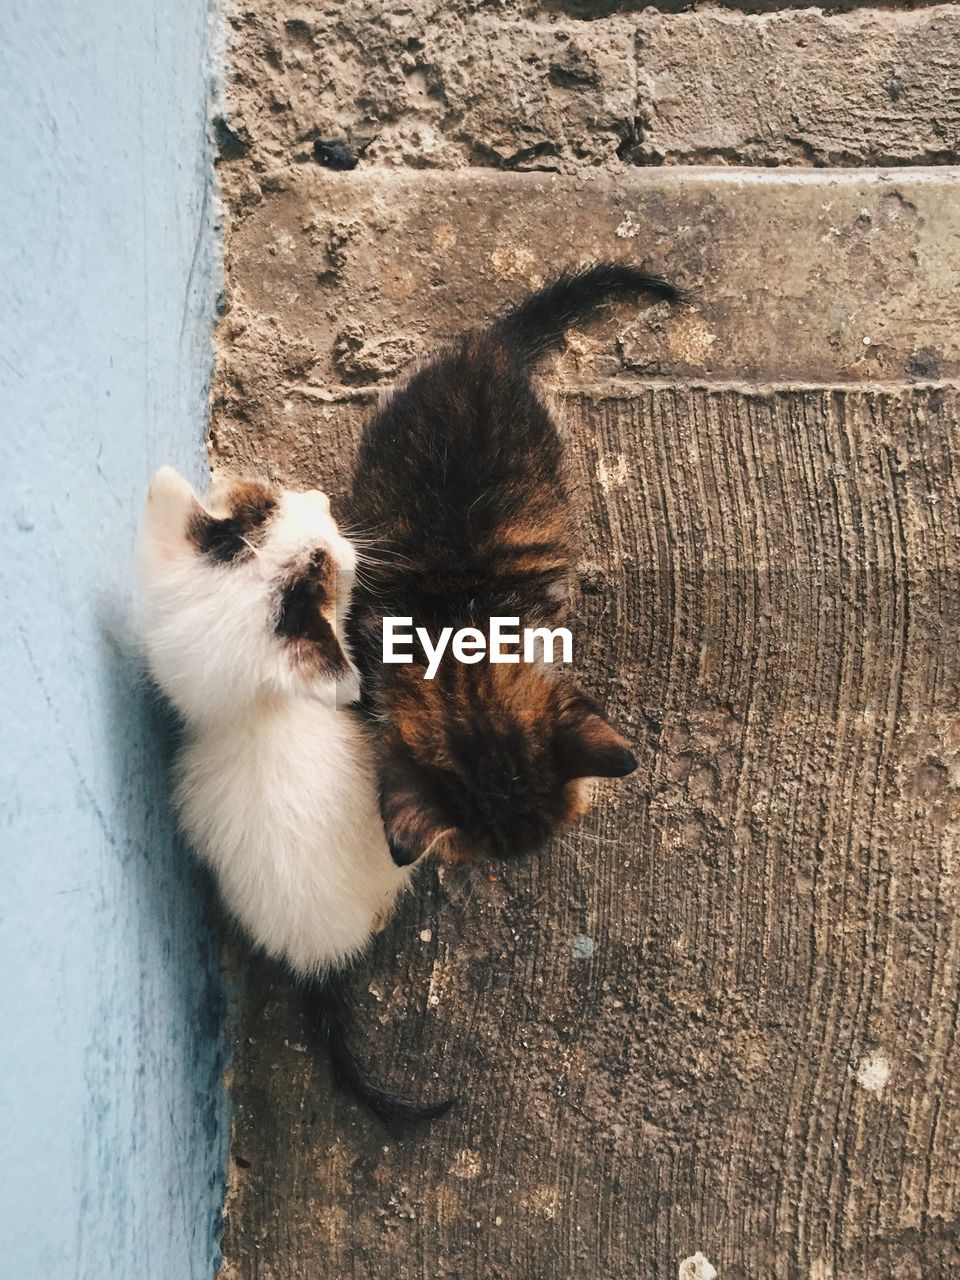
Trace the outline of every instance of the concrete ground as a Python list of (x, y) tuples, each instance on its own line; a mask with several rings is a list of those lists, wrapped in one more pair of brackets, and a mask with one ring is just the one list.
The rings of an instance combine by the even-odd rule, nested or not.
[[(560, 266), (609, 255), (628, 257), (691, 288), (689, 305), (622, 307), (571, 339), (545, 377), (563, 417), (584, 531), (575, 645), (583, 677), (635, 743), (641, 766), (627, 784), (605, 787), (587, 821), (534, 862), (455, 874), (431, 868), (352, 983), (372, 1073), (423, 1094), (460, 1093), (460, 1107), (428, 1132), (396, 1141), (331, 1091), (326, 1067), (305, 1053), (295, 1010), (265, 971), (245, 957), (224, 1272), (235, 1280), (497, 1280), (938, 1280), (960, 1268), (960, 1049), (958, 1043), (960, 808), (960, 428), (960, 170), (960, 8), (654, 8), (576, 1), (250, 3), (233, 15), (228, 108), (217, 126), (227, 210), (227, 308), (220, 330), (211, 448), (217, 462), (343, 493), (358, 432), (370, 404), (415, 355), (520, 296)], [(339, 137), (360, 156), (357, 169), (336, 172), (318, 162), (316, 143)]]

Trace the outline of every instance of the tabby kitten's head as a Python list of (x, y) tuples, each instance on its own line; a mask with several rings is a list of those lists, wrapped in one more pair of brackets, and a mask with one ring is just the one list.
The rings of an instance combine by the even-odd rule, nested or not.
[(380, 742), (381, 809), (390, 850), (397, 864), (406, 866), (431, 851), (451, 861), (517, 857), (540, 848), (552, 834), (582, 817), (592, 798), (588, 778), (627, 776), (637, 765), (625, 739), (605, 720), (598, 707), (563, 676), (543, 665), (466, 667), (445, 662), (432, 682), (422, 680), (423, 670), (411, 665), (395, 673), (389, 693), (390, 705)]
[(358, 696), (357, 677), (344, 648), (341, 632), (354, 580), (357, 553), (339, 533), (324, 493), (287, 491), (257, 482), (221, 481), (202, 503), (186, 480), (170, 467), (163, 467), (151, 483), (141, 536), (139, 560), (143, 638), (152, 672), (168, 697), (187, 720), (202, 721), (231, 715), (262, 696), (295, 693), (348, 702)]

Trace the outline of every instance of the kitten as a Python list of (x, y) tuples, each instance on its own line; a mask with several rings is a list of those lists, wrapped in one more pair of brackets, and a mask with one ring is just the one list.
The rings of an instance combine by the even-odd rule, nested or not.
[(151, 483), (139, 552), (143, 639), (151, 673), (184, 721), (184, 742), (177, 758), (175, 801), (185, 833), (199, 854), (214, 869), (225, 906), (257, 945), (300, 979), (307, 1004), (327, 1040), (336, 1073), (354, 1094), (387, 1118), (431, 1118), (447, 1107), (421, 1108), (392, 1097), (364, 1081), (344, 1039), (346, 1010), (329, 979), (364, 949), (410, 881), (390, 858), (378, 809), (369, 745), (364, 729), (344, 703), (355, 700), (359, 687), (342, 635), (357, 563), (354, 548), (338, 531), (324, 493), (282, 491), (251, 481), (220, 486), (203, 505), (179, 473), (165, 466)]
[(514, 856), (539, 848), (554, 831), (577, 820), (589, 807), (588, 777), (624, 777), (637, 766), (625, 740), (569, 678), (548, 665), (463, 665), (447, 654), (433, 680), (425, 681), (423, 665), (386, 665), (382, 660), (382, 617), (409, 617), (435, 640), (442, 627), (486, 629), (491, 616), (519, 617), (521, 627), (554, 626), (563, 619), (576, 552), (577, 516), (565, 492), (561, 441), (552, 417), (530, 379), (537, 358), (559, 344), (567, 328), (610, 298), (641, 291), (679, 301), (679, 288), (626, 265), (609, 263), (559, 277), (484, 330), (469, 332), (419, 370), (377, 412), (362, 438), (350, 499), (350, 521), (369, 532), (381, 550), (359, 579), (350, 631), (363, 679), (365, 704), (376, 739), (381, 810), (393, 859), (404, 867), (433, 849), (450, 860)]

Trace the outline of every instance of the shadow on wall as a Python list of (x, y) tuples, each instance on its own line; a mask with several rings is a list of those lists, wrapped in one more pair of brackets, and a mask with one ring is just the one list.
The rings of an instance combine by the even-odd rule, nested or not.
[[(157, 1163), (156, 1209), (162, 1220), (176, 1224), (191, 1252), (202, 1253), (221, 1231), (222, 1172), (225, 1150), (223, 1075), (228, 1061), (222, 1038), (229, 1005), (220, 969), (219, 914), (214, 883), (181, 838), (170, 802), (172, 756), (180, 729), (177, 719), (148, 678), (120, 607), (100, 609), (101, 638), (99, 682), (112, 778), (114, 849), (121, 873), (120, 892), (129, 907), (125, 924), (136, 931), (137, 969), (129, 968), (139, 1003), (139, 1020), (128, 1049), (137, 1082), (130, 1103), (131, 1149), (143, 1148)], [(117, 1045), (91, 1039), (84, 1070), (95, 1119), (125, 1103), (104, 1090), (116, 1064)], [(215, 1160), (205, 1188), (195, 1182), (196, 1149)], [(128, 1192), (118, 1177), (114, 1195), (122, 1204)], [(102, 1026), (111, 1024), (109, 1003), (102, 1007)], [(101, 1188), (105, 1171), (90, 1169)], [(206, 1276), (208, 1272), (198, 1268), (189, 1275)]]

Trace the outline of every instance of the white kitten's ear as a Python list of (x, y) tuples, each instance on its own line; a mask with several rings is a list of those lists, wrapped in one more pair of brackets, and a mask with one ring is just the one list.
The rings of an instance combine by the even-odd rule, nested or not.
[(159, 549), (166, 549), (172, 552), (186, 547), (191, 520), (204, 511), (191, 485), (173, 467), (165, 466), (156, 473), (149, 487), (144, 528), (147, 538)]
[(322, 491), (314, 489), (310, 490), (304, 492), (303, 496), (313, 503), (325, 514), (330, 514), (330, 503), (328, 495)]

